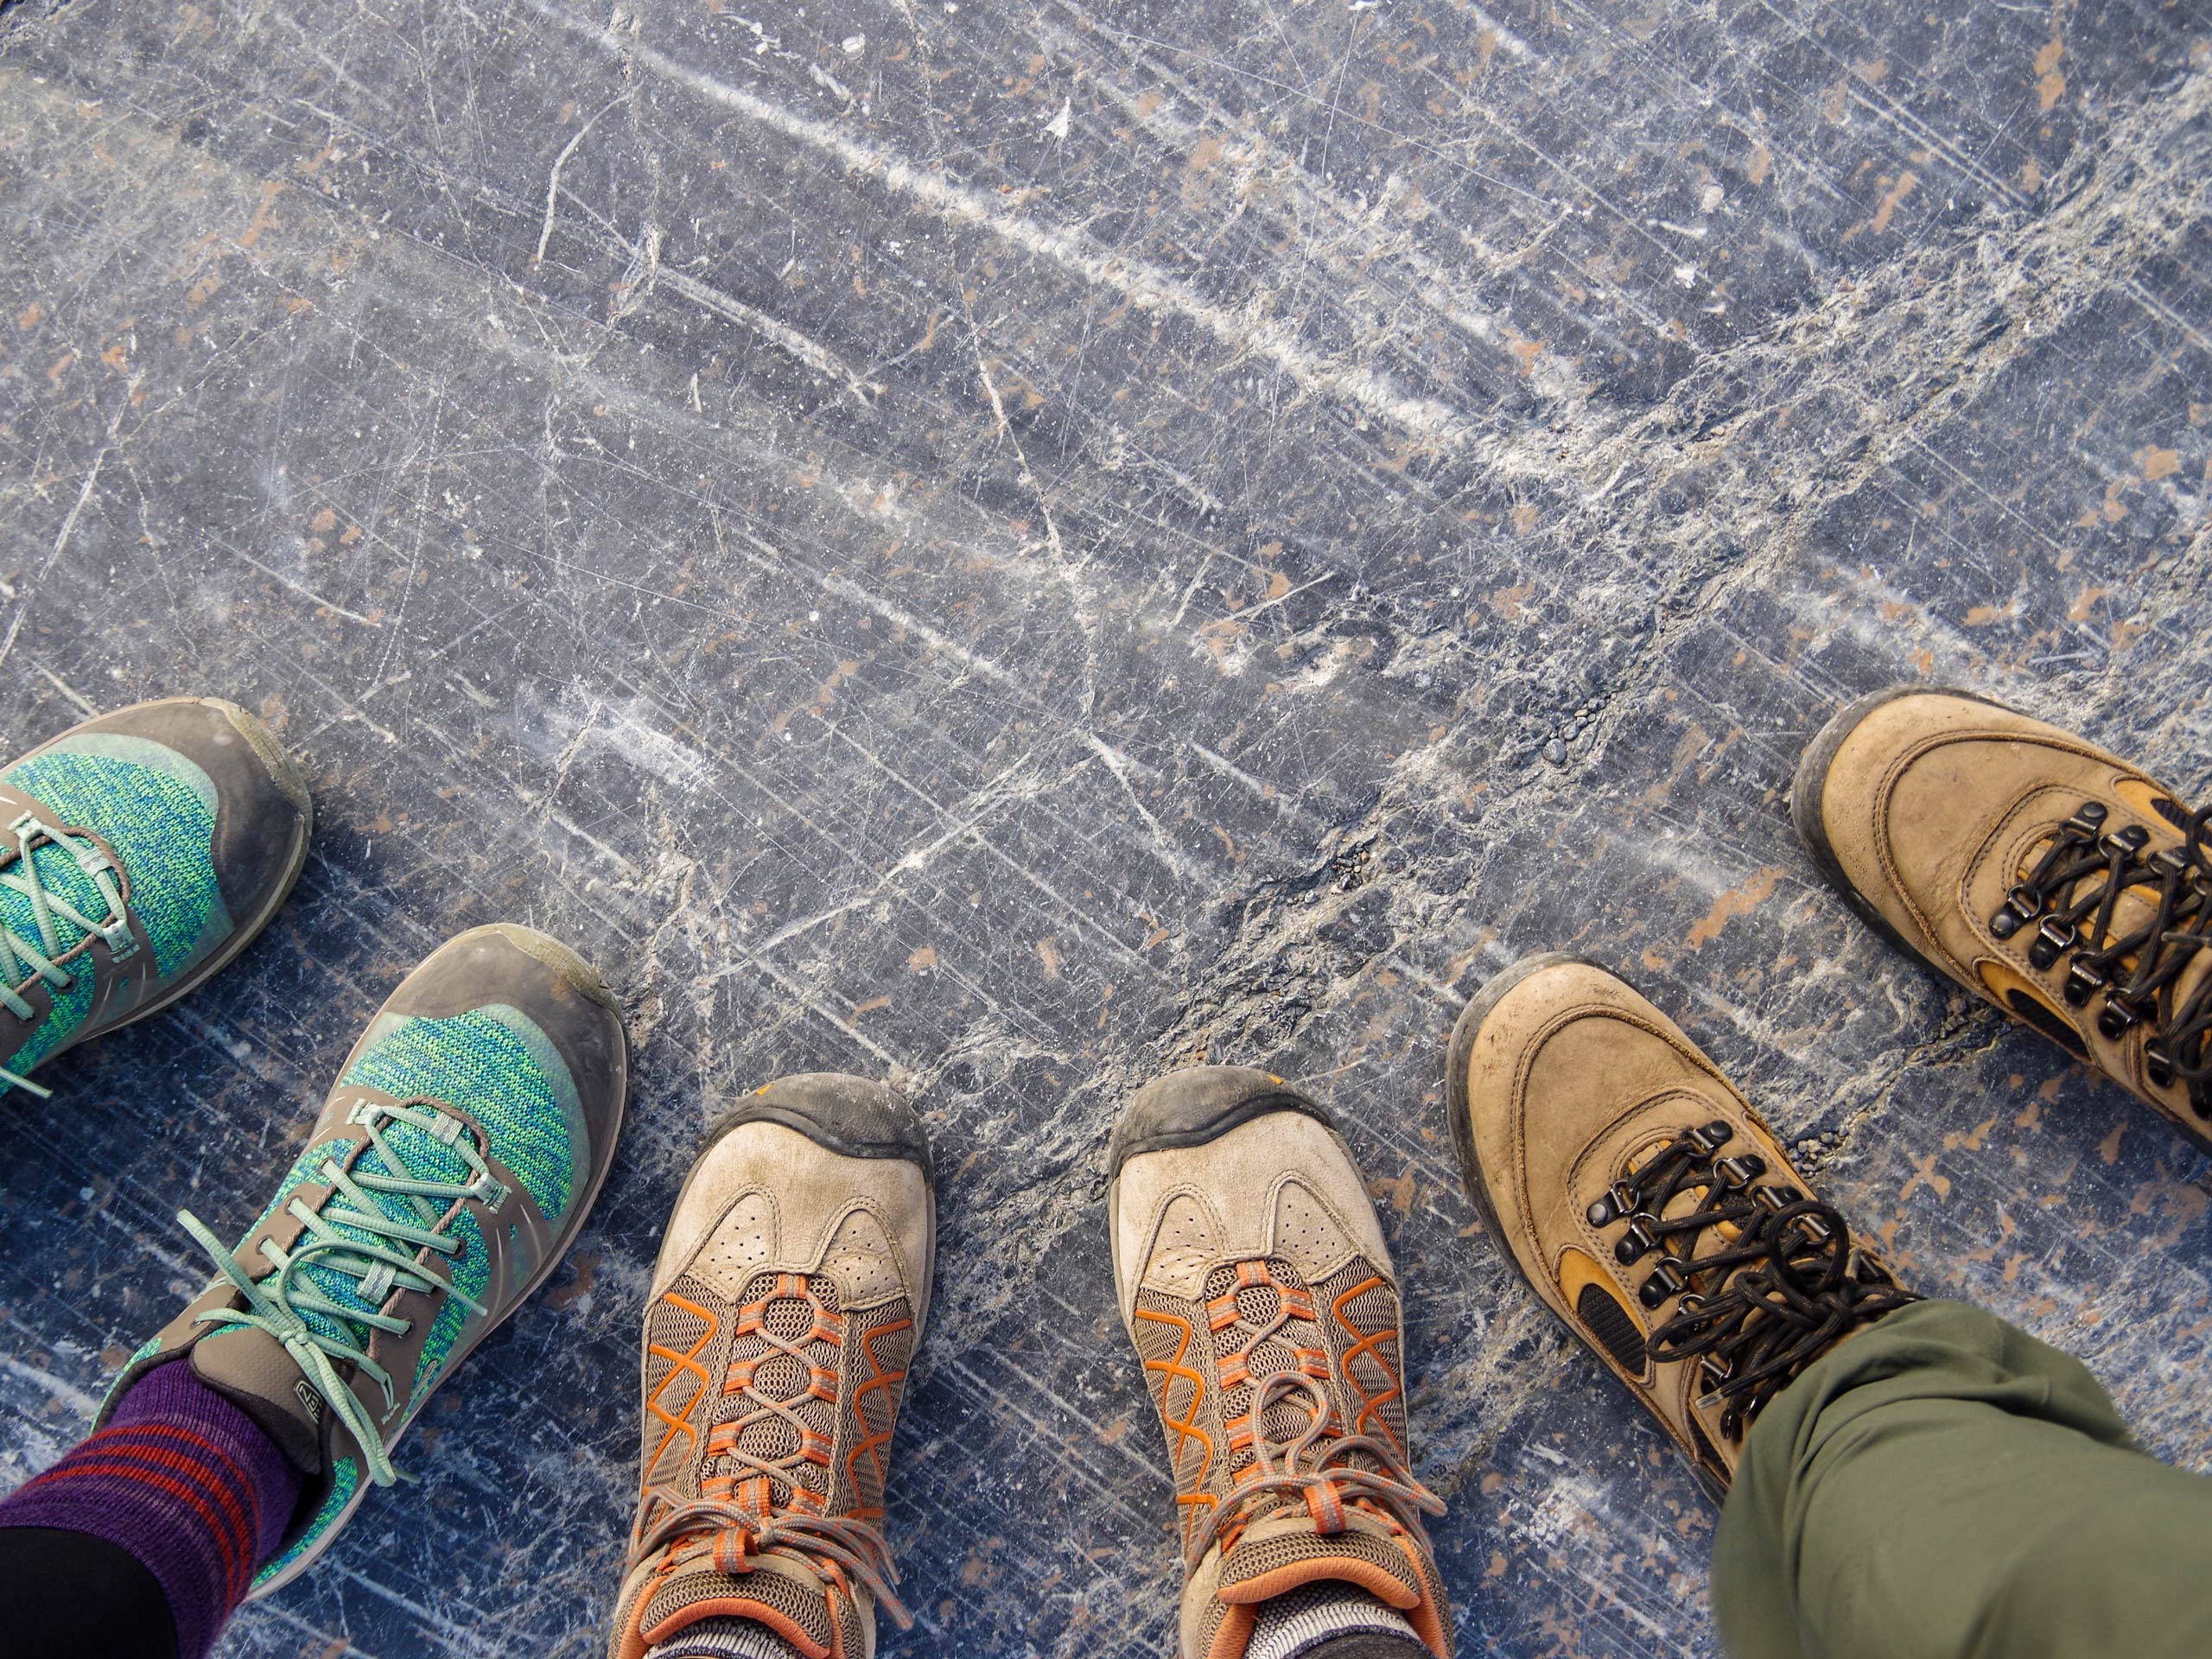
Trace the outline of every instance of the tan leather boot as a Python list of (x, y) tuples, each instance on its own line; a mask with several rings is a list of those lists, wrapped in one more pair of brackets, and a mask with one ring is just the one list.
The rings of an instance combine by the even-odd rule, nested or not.
[(2131, 1090), (2200, 1143), (2212, 1149), (2212, 855), (2205, 842), (2210, 808), (2191, 814), (2173, 792), (2128, 763), (2052, 726), (1964, 693), (1903, 688), (1875, 695), (1844, 709), (1819, 735), (1801, 763), (1792, 798), (1795, 823), (1821, 870), (1859, 913), (1897, 944)]
[(834, 1074), (807, 1074), (772, 1083), (737, 1109), (696, 1161), (676, 1201), (654, 1274), (644, 1329), (640, 1497), (607, 1659), (634, 1659), (704, 1619), (749, 1622), (816, 1659), (869, 1659), (879, 1608), (906, 1624), (881, 1526), (891, 1440), (911, 1360), (921, 1339), (933, 1277), (934, 1207), (925, 1130), (910, 1105), (884, 1084)]
[(1814, 1195), (1770, 1131), (1712, 1061), (1649, 1002), (1608, 971), (1565, 956), (1529, 958), (1488, 983), (1463, 1012), (1450, 1046), (1446, 1096), (1465, 1183), (1491, 1235), (1537, 1294), (1653, 1414), (1717, 1500), (1731, 1484), (1745, 1433), (1764, 1402), (1849, 1333), (1913, 1299), (1852, 1236), (1841, 1216)]
[(1274, 1077), (1234, 1067), (1196, 1067), (1160, 1078), (1134, 1098), (1114, 1130), (1108, 1208), (1119, 1304), (1165, 1432), (1187, 1570), (1180, 1623), (1181, 1659), (1243, 1659), (1263, 1602), (1332, 1580), (1351, 1586), (1398, 1611), (1437, 1659), (1450, 1659), (1449, 1619), (1421, 1516), (1443, 1508), (1409, 1473), (1396, 1278), (1362, 1176), (1320, 1107)]

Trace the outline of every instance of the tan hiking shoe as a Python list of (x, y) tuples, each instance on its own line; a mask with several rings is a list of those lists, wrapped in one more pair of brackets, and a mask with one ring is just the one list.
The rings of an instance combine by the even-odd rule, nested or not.
[(1187, 1573), (1179, 1629), (1182, 1659), (1243, 1659), (1260, 1604), (1309, 1584), (1342, 1580), (1397, 1610), (1438, 1659), (1450, 1659), (1449, 1619), (1421, 1516), (1443, 1508), (1409, 1473), (1396, 1278), (1361, 1175), (1321, 1108), (1270, 1075), (1235, 1068), (1199, 1066), (1155, 1081), (1130, 1102), (1113, 1132), (1108, 1210), (1119, 1305), (1166, 1434)]
[(2212, 808), (2191, 813), (2171, 791), (2130, 764), (2054, 727), (1964, 693), (1901, 688), (1866, 698), (1841, 711), (1815, 739), (1799, 768), (1792, 798), (1796, 826), (1822, 871), (1859, 912), (1896, 943), (2126, 1087), (2212, 1150), (2212, 850), (2205, 843)]
[(749, 1620), (775, 1633), (810, 1659), (865, 1659), (874, 1652), (876, 1606), (906, 1624), (880, 1526), (890, 1443), (911, 1358), (920, 1343), (933, 1273), (934, 1209), (925, 1130), (910, 1106), (886, 1085), (832, 1073), (782, 1078), (756, 1093), (727, 1121), (695, 1164), (677, 1198), (656, 1268), (645, 1322), (640, 1495), (609, 1659), (634, 1659), (703, 1619)]
[(1814, 1196), (1764, 1124), (1712, 1062), (1665, 1016), (1614, 975), (1566, 956), (1538, 956), (1517, 964), (1484, 987), (1459, 1017), (1447, 1060), (1448, 1109), (1467, 1188), (1492, 1236), (1534, 1290), (1661, 1422), (1717, 1501), (1731, 1484), (1745, 1433), (1764, 1403), (1850, 1332), (1914, 1299), (1852, 1237), (1841, 1216)]

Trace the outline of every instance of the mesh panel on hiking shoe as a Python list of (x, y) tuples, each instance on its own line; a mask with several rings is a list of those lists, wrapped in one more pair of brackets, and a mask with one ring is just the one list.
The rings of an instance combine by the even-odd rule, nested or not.
[(913, 1348), (913, 1330), (906, 1303), (901, 1300), (869, 1313), (868, 1325), (848, 1357), (850, 1402), (861, 1436), (842, 1458), (837, 1474), (855, 1514), (872, 1519), (882, 1516), (892, 1429)]
[[(1212, 1605), (1198, 1611), (1203, 1649), (1236, 1633), (1222, 1625), (1225, 1608), (1267, 1600), (1300, 1584), (1335, 1580), (1408, 1605), (1440, 1654), (1450, 1646), (1435, 1621), (1438, 1592), (1420, 1516), (1442, 1507), (1408, 1471), (1397, 1293), (1388, 1276), (1356, 1255), (1323, 1281), (1310, 1284), (1287, 1258), (1252, 1258), (1216, 1265), (1206, 1274), (1198, 1306), (1165, 1296), (1151, 1307), (1141, 1291), (1134, 1326), (1177, 1465), (1187, 1559), (1194, 1567), (1211, 1548), (1223, 1551)], [(1217, 1424), (1203, 1411), (1208, 1382), (1217, 1387)], [(1198, 1329), (1182, 1330), (1176, 1309), (1195, 1312)]]
[(1393, 1541), (1363, 1532), (1348, 1531), (1329, 1535), (1300, 1532), (1239, 1542), (1224, 1561), (1218, 1588), (1225, 1597), (1237, 1586), (1291, 1566), (1333, 1559), (1351, 1560), (1379, 1569), (1404, 1587), (1408, 1596), (1417, 1596), (1421, 1590), (1416, 1570), (1404, 1549)]
[(1323, 1326), (1335, 1350), (1343, 1380), (1351, 1391), (1348, 1427), (1351, 1433), (1373, 1435), (1395, 1449), (1402, 1461), (1407, 1456), (1408, 1437), (1402, 1366), (1398, 1297), (1389, 1283), (1363, 1261), (1357, 1258), (1316, 1288)]
[(841, 1643), (849, 1659), (863, 1659), (864, 1602), (903, 1620), (880, 1530), (889, 1442), (914, 1338), (911, 1305), (902, 1298), (858, 1310), (846, 1308), (833, 1274), (769, 1269), (754, 1272), (732, 1294), (685, 1274), (654, 1299), (646, 1324), (644, 1488), (632, 1535), (632, 1561), (655, 1563), (622, 1620), (613, 1652), (637, 1656), (629, 1641), (657, 1646), (692, 1618), (753, 1618), (817, 1653)]
[(1271, 1258), (1215, 1267), (1204, 1286), (1205, 1310), (1221, 1368), (1220, 1414), (1228, 1435), (1228, 1472), (1232, 1478), (1251, 1465), (1255, 1456), (1254, 1430), (1277, 1442), (1294, 1439), (1311, 1419), (1311, 1411), (1294, 1399), (1280, 1401), (1267, 1409), (1257, 1426), (1248, 1421), (1259, 1388), (1269, 1376), (1295, 1371), (1329, 1385), (1328, 1354), (1315, 1314), (1314, 1299), (1295, 1268), (1285, 1259)]
[[(698, 1569), (676, 1573), (649, 1598), (637, 1628), (647, 1643), (658, 1643), (696, 1619), (743, 1614), (742, 1604), (753, 1604), (789, 1622), (811, 1643), (821, 1649), (833, 1646), (834, 1631), (828, 1597), (820, 1583), (763, 1567), (736, 1575), (715, 1570), (703, 1557)], [(847, 1651), (855, 1656), (861, 1652), (856, 1630)]]
[(1576, 1300), (1576, 1313), (1583, 1325), (1622, 1368), (1632, 1376), (1641, 1376), (1649, 1369), (1643, 1332), (1617, 1300), (1598, 1284), (1586, 1284)]
[(704, 1450), (712, 1465), (699, 1482), (702, 1496), (734, 1502), (759, 1514), (789, 1507), (824, 1513), (831, 1508), (834, 1439), (844, 1327), (836, 1281), (828, 1275), (767, 1272), (753, 1275), (742, 1292), (717, 1397), (709, 1400), (702, 1416), (709, 1427)]
[(1211, 1338), (1202, 1320), (1191, 1318), (1191, 1303), (1141, 1288), (1133, 1313), (1132, 1331), (1150, 1393), (1164, 1433), (1182, 1522), (1182, 1545), (1187, 1550), (1196, 1528), (1205, 1523), (1217, 1501), (1205, 1489), (1215, 1469), (1221, 1443), (1216, 1401), (1209, 1391), (1215, 1363)]

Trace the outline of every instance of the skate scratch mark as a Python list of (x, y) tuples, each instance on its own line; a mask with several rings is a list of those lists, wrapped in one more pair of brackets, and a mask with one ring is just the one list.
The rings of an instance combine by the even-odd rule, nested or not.
[(622, 100), (622, 95), (617, 95), (586, 120), (556, 157), (549, 173), (542, 229), (531, 262), (535, 265), (543, 262), (555, 222), (560, 177), (563, 168), (585, 137), (600, 119)]
[(872, 176), (887, 189), (924, 204), (950, 225), (979, 227), (1091, 284), (1116, 292), (1141, 311), (1176, 315), (1200, 327), (1231, 349), (1268, 361), (1309, 394), (1342, 398), (1424, 441), (1457, 448), (1465, 441), (1469, 423), (1459, 410), (1440, 401), (1408, 394), (1374, 371), (1336, 362), (1299, 344), (1296, 324), (1217, 305), (1165, 270), (1113, 252), (1081, 232), (1045, 226), (1002, 209), (988, 194), (921, 168), (849, 135), (835, 124), (800, 115), (540, 0), (525, 0), (531, 11), (648, 73), (757, 122), (789, 140), (827, 156), (849, 171)]
[(371, 628), (379, 627), (382, 624), (378, 620), (351, 610), (327, 599), (244, 553), (232, 549), (234, 556), (280, 586), (308, 601), (322, 609)]
[(69, 543), (79, 518), (96, 486), (105, 462), (113, 448), (126, 405), (118, 409), (108, 425), (106, 434), (85, 476), (78, 495), (62, 523), (53, 544), (40, 568), (37, 582), (27, 585), (3, 641), (0, 641), (0, 663), (4, 663), (15, 643), (35, 594)]
[[(865, 380), (836, 354), (800, 330), (701, 280), (659, 264), (658, 232), (649, 230), (645, 242), (632, 242), (612, 221), (572, 195), (569, 198), (602, 232), (607, 247), (628, 255), (635, 276), (625, 276), (625, 287), (633, 287), (650, 272), (650, 289), (664, 288), (711, 314), (753, 331), (826, 380), (840, 384), (861, 407), (874, 410), (875, 397), (886, 389), (881, 384)], [(642, 302), (642, 295), (621, 314), (631, 315)]]

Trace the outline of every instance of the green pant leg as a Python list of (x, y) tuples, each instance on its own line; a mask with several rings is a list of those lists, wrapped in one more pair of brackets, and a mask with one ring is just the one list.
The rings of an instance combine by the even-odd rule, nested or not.
[(1927, 1301), (1905, 1307), (1841, 1344), (1769, 1403), (1753, 1427), (1719, 1529), (1712, 1566), (1714, 1614), (1731, 1659), (2078, 1659), (2212, 1655), (2212, 1480), (2173, 1470), (2139, 1452), (2101, 1389), (2079, 1363), (1983, 1311), (1955, 1302)]

